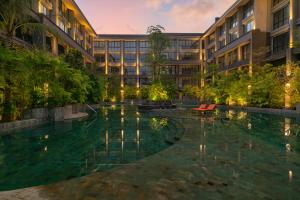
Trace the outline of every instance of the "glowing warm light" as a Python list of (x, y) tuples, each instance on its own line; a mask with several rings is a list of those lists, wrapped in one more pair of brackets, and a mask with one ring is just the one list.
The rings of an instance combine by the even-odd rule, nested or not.
[(116, 97), (112, 97), (111, 100), (112, 103), (115, 103), (116, 101)]
[(286, 150), (287, 152), (291, 152), (291, 145), (290, 144), (286, 144)]
[(122, 117), (121, 119), (121, 123), (124, 123), (124, 118)]
[(286, 137), (290, 136), (291, 132), (291, 120), (288, 118), (285, 119), (284, 133)]
[(248, 122), (248, 130), (251, 130), (252, 129), (252, 125), (251, 122)]
[(124, 130), (121, 130), (121, 140), (124, 141)]
[(45, 137), (43, 138), (48, 139), (49, 137), (49, 135), (45, 135)]
[(239, 120), (242, 120), (246, 118), (247, 117), (247, 113), (242, 111), (243, 112), (239, 112), (238, 117)]
[(140, 141), (140, 130), (137, 130), (137, 141)]
[(293, 176), (293, 172), (290, 170), (288, 173), (289, 180), (292, 181)]
[(47, 149), (48, 151), (47, 145), (44, 149), (45, 152), (47, 152)]

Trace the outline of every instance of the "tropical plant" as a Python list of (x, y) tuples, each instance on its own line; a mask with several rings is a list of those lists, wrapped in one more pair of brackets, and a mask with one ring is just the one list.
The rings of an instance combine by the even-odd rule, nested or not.
[(17, 35), (16, 34), (17, 30), (21, 30), (23, 32), (37, 31), (46, 28), (43, 25), (33, 20), (29, 13), (30, 10), (33, 2), (33, 0), (0, 0), (0, 29), (2, 33), (6, 36), (6, 40), (4, 40), (7, 46), (13, 47), (13, 37)]
[(163, 27), (159, 25), (155, 25), (157, 26), (152, 26), (148, 27), (147, 32), (148, 36), (148, 40), (150, 44), (150, 51), (147, 57), (146, 56), (146, 61), (152, 65), (153, 69), (153, 79), (155, 80), (159, 80), (160, 70), (160, 66), (166, 63), (166, 59), (163, 53), (169, 46), (170, 45), (170, 41), (169, 40), (163, 32), (164, 31), (165, 31), (164, 27)]
[(124, 91), (124, 95), (125, 99), (137, 99), (138, 95), (137, 97), (137, 88), (134, 86), (125, 86)]
[(81, 52), (79, 50), (75, 49), (71, 49), (65, 54), (64, 58), (65, 62), (67, 62), (72, 68), (84, 71), (85, 70), (84, 63), (84, 59)]
[(168, 92), (161, 83), (162, 82), (158, 82), (153, 84), (152, 84), (149, 89), (149, 99), (152, 101), (166, 101), (170, 99), (168, 95)]

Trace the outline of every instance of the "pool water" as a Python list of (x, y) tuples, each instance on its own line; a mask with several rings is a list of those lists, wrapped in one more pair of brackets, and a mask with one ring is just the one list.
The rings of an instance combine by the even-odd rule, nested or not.
[(3, 191), (40, 185), (43, 185), (86, 175), (97, 171), (108, 170), (114, 167), (120, 167), (124, 165), (132, 164), (136, 161), (161, 151), (167, 148), (179, 140), (184, 131), (178, 122), (168, 118), (162, 118), (153, 114), (143, 113), (139, 113), (135, 107), (104, 107), (99, 110), (98, 116), (92, 116), (88, 119), (79, 121), (70, 121), (43, 125), (35, 128), (18, 131), (4, 135), (0, 137), (0, 190)]

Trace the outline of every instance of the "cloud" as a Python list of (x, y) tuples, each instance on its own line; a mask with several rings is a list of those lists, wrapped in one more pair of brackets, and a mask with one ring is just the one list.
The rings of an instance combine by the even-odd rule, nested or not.
[(152, 8), (156, 10), (160, 8), (160, 7), (164, 5), (169, 4), (173, 1), (171, 0), (146, 0), (146, 3), (147, 7)]
[(177, 3), (173, 4), (170, 10), (165, 13), (167, 17), (171, 19), (174, 22), (176, 27), (179, 28), (179, 27), (183, 30), (194, 32), (204, 32), (207, 27), (214, 22), (214, 18), (223, 14), (226, 10), (235, 0), (192, 0), (190, 1), (185, 1), (185, 3)]

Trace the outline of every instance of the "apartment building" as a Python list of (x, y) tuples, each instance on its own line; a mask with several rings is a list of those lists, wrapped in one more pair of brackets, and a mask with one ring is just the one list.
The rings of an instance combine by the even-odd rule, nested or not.
[(43, 31), (43, 33), (39, 33), (31, 35), (32, 36), (20, 34), (18, 36), (23, 39), (30, 43), (31, 43), (51, 52), (55, 55), (60, 55), (65, 53), (71, 48), (79, 50), (82, 54), (84, 58), (86, 64), (94, 62), (93, 41), (96, 35), (96, 33), (74, 0), (35, 0), (32, 6), (31, 14), (34, 19), (39, 22), (47, 26), (47, 31)]
[(296, 0), (237, 0), (220, 18), (216, 18), (215, 22), (204, 34), (201, 40), (201, 56), (203, 73), (211, 73), (213, 65), (217, 65), (218, 71), (227, 71), (244, 68), (248, 69), (250, 74), (252, 73), (252, 66), (259, 65), (266, 63), (270, 63), (276, 65), (284, 64), (288, 61), (293, 61), (300, 60), (299, 55), (299, 49), (296, 45), (296, 41), (299, 40), (297, 33), (300, 29), (300, 1)]
[[(149, 53), (150, 44), (147, 40), (147, 35), (98, 35), (94, 43), (95, 56), (96, 60), (99, 64), (99, 72), (109, 76), (120, 76), (121, 83), (121, 87), (130, 86), (135, 86), (138, 88), (141, 86), (150, 84), (152, 80), (152, 68), (146, 61), (147, 54)], [(181, 89), (186, 85), (198, 85), (198, 79), (200, 68), (200, 41), (201, 33), (168, 33), (166, 34), (170, 41), (170, 46), (164, 53), (164, 54), (168, 62), (161, 67), (161, 73), (170, 75), (176, 82), (179, 89)]]

